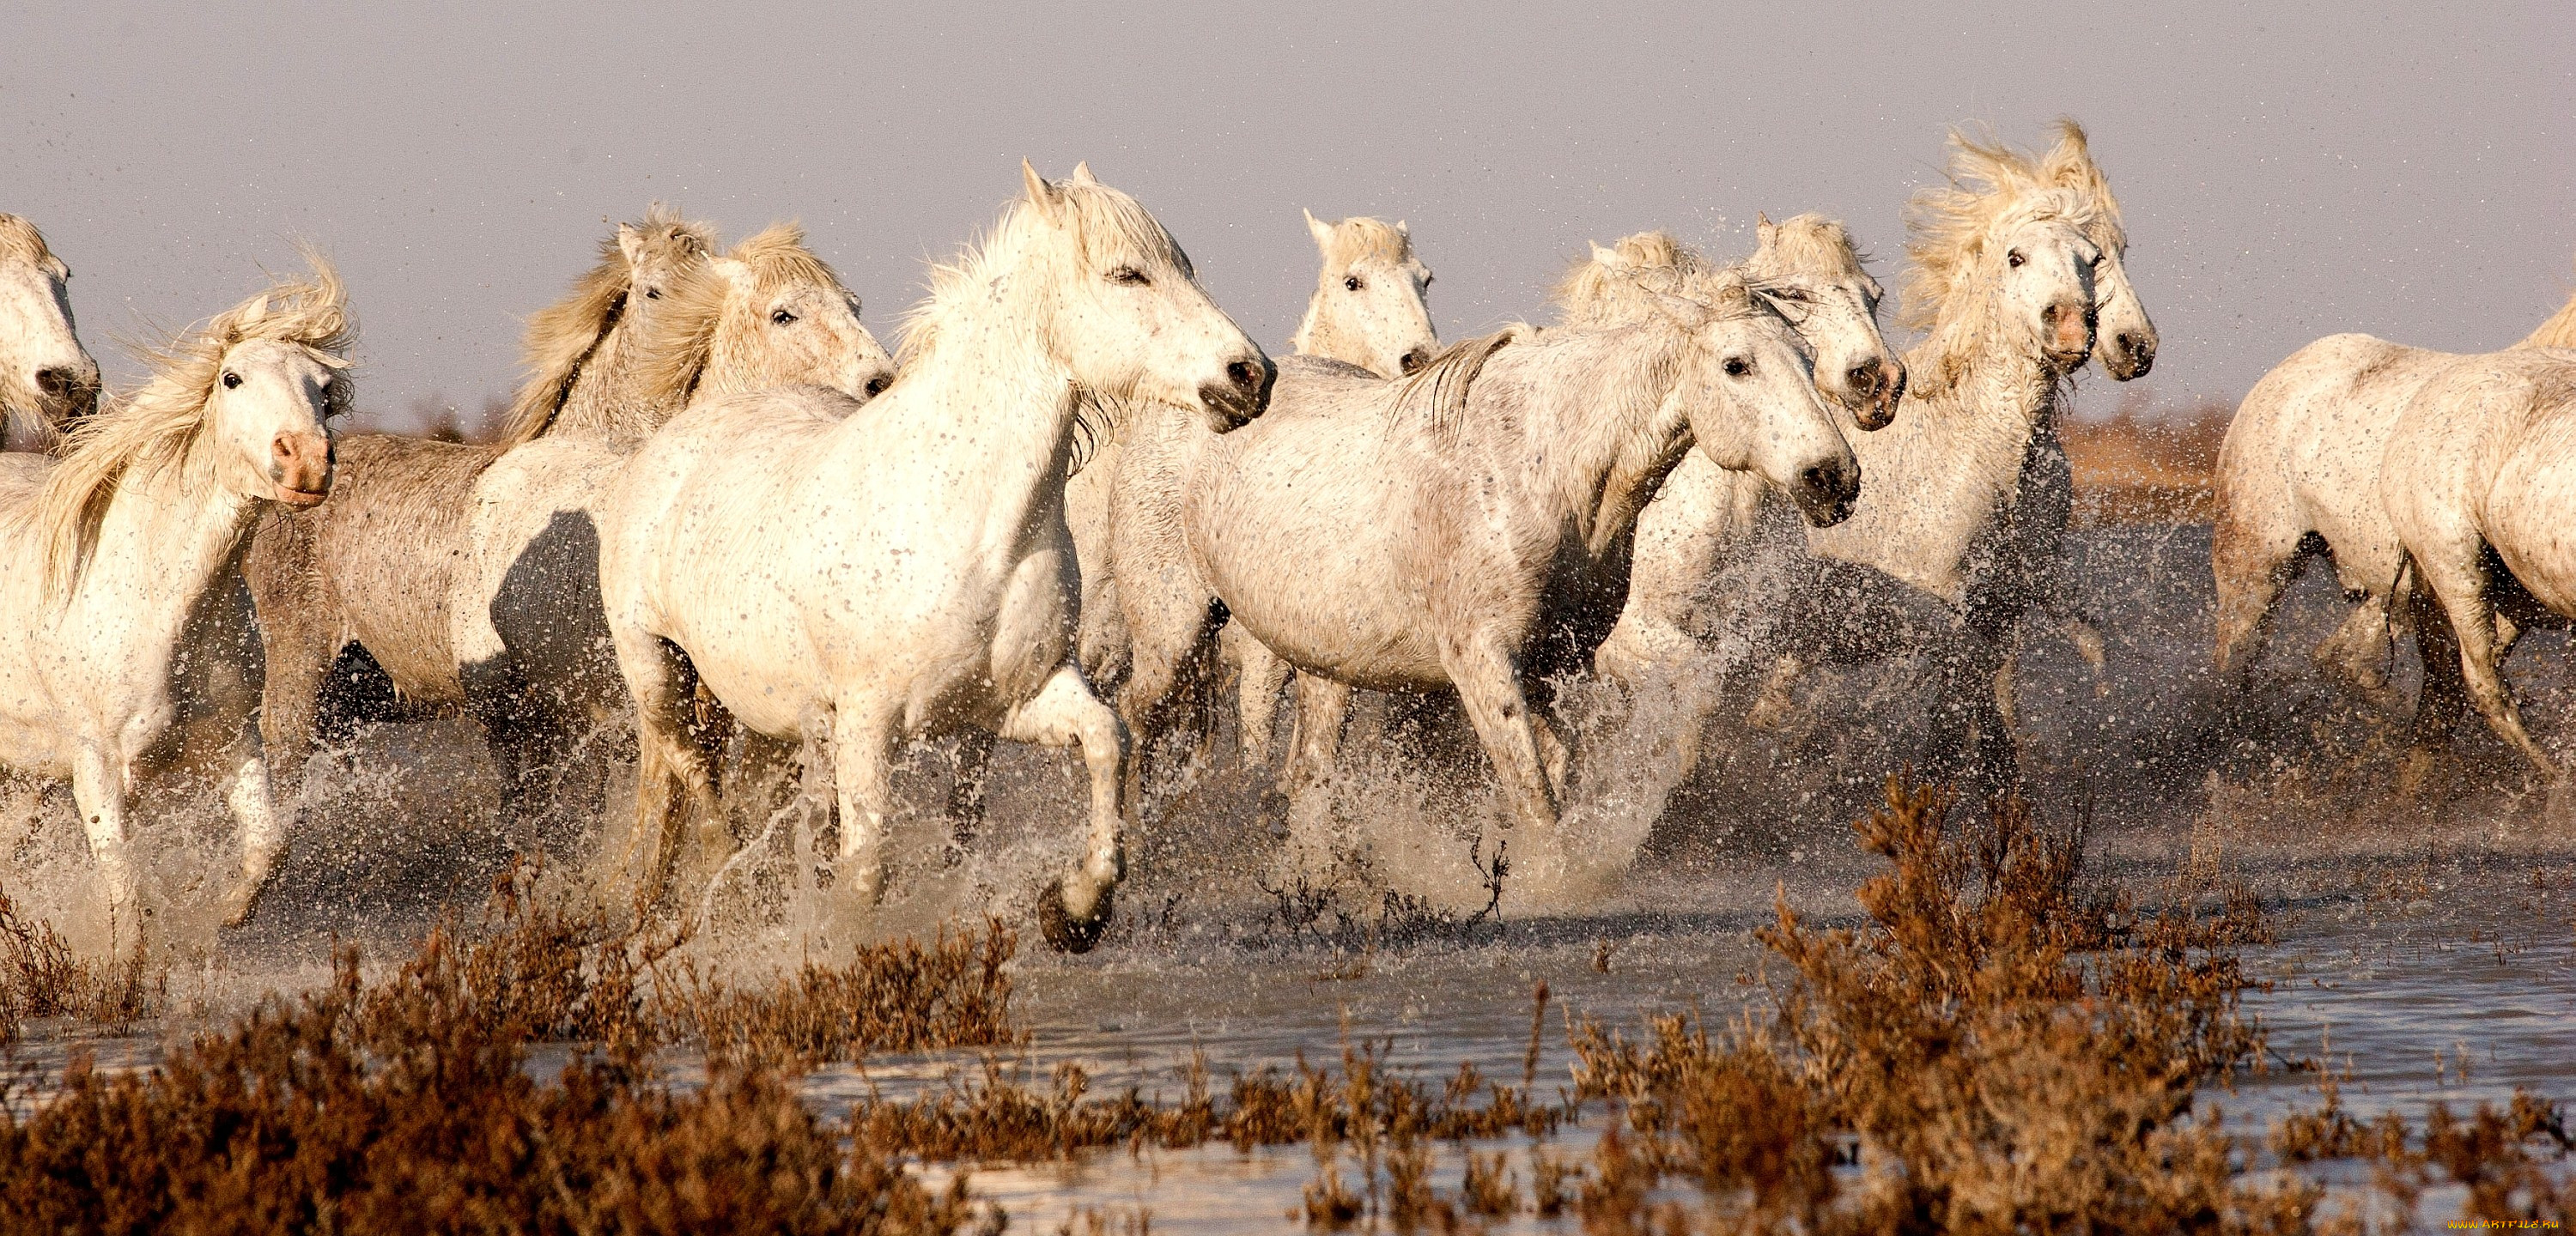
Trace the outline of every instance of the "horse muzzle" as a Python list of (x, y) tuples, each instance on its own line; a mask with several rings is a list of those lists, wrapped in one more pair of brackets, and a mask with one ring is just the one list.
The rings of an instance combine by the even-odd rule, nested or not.
[(2068, 368), (2082, 364), (2093, 351), (2095, 340), (2095, 314), (2090, 306), (2081, 307), (2065, 304), (2047, 306), (2041, 315), (2044, 347), (2050, 359)]
[(2158, 342), (2153, 334), (2141, 335), (2123, 331), (2113, 336), (2104, 367), (2114, 380), (2126, 382), (2144, 376), (2151, 371), (2156, 357)]
[(1861, 479), (1856, 459), (1814, 464), (1800, 471), (1790, 493), (1807, 521), (1814, 527), (1830, 527), (1848, 518), (1859, 496)]
[(307, 508), (319, 505), (328, 495), (333, 476), (333, 446), (327, 434), (291, 432), (279, 434), (272, 442), (269, 478), (274, 486), (277, 500), (290, 507)]
[(1843, 391), (1838, 400), (1851, 412), (1858, 427), (1867, 432), (1883, 428), (1894, 421), (1906, 384), (1907, 374), (1902, 362), (1893, 358), (1869, 357), (1850, 367), (1843, 376)]
[(1226, 366), (1223, 378), (1203, 383), (1199, 389), (1200, 400), (1211, 416), (1214, 428), (1220, 433), (1239, 428), (1260, 416), (1266, 410), (1276, 378), (1276, 368), (1267, 356), (1256, 352), (1251, 358), (1233, 361)]

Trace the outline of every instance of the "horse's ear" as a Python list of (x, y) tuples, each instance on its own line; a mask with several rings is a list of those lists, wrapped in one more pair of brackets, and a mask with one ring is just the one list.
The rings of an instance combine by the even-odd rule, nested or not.
[(1025, 158), (1023, 162), (1024, 187), (1027, 201), (1042, 217), (1053, 218), (1060, 191), (1043, 179)]
[(1603, 268), (1611, 270), (1625, 270), (1624, 262), (1616, 251), (1602, 246), (1596, 241), (1588, 241), (1592, 261)]
[(1773, 243), (1777, 229), (1775, 224), (1767, 218), (1767, 212), (1757, 212), (1757, 245), (1767, 247)]
[(617, 242), (621, 251), (631, 266), (642, 263), (645, 245), (645, 236), (630, 223), (619, 223), (617, 230)]
[(1071, 174), (1070, 181), (1077, 184), (1094, 185), (1098, 183), (1088, 166), (1087, 161), (1079, 161)]
[(1709, 305), (1691, 298), (1646, 289), (1650, 300), (1661, 314), (1686, 330), (1695, 330), (1707, 324), (1713, 314)]
[(2059, 121), (2059, 140), (2040, 163), (2041, 180), (2053, 186), (2089, 191), (2099, 188), (2103, 182), (2098, 167), (2090, 157), (2088, 138), (2082, 126), (2070, 118)]
[(1406, 221), (1402, 219), (1398, 219), (1393, 225), (1394, 230), (1401, 236), (1409, 240), (1409, 229)]
[(1316, 218), (1309, 210), (1301, 208), (1311, 236), (1320, 248), (1329, 252), (1334, 226)]
[(747, 293), (754, 287), (755, 279), (751, 266), (742, 260), (720, 256), (711, 256), (708, 260), (709, 267), (729, 282), (738, 292)]

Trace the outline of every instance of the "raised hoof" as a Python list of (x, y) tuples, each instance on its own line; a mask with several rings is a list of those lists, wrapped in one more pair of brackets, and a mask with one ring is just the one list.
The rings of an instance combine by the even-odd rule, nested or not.
[(1053, 949), (1070, 954), (1085, 954), (1095, 947), (1113, 915), (1114, 889), (1104, 889), (1099, 898), (1095, 914), (1087, 920), (1076, 920), (1066, 907), (1062, 880), (1049, 883), (1039, 899), (1038, 914), (1041, 936)]

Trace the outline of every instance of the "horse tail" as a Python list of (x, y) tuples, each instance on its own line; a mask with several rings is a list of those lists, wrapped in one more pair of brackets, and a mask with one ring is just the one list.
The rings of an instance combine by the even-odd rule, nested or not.
[(1452, 436), (1462, 427), (1469, 393), (1487, 361), (1504, 347), (1535, 332), (1527, 323), (1515, 323), (1491, 334), (1464, 340), (1449, 346), (1423, 368), (1401, 382), (1391, 409), (1397, 417), (1405, 416), (1410, 408), (1420, 407), (1434, 430), (1445, 437)]

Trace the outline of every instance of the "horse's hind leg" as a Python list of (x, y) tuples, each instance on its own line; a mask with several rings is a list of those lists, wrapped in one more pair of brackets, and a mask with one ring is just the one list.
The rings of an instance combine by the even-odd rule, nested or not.
[(695, 700), (696, 674), (684, 653), (675, 645), (657, 638), (620, 636), (618, 644), (619, 659), (636, 706), (639, 755), (635, 829), (629, 843), (627, 867), (636, 880), (634, 903), (640, 920), (668, 896), (687, 837), (693, 812), (704, 827), (718, 822), (712, 755), (704, 744)]
[[(2505, 645), (2500, 642), (2490, 593), (2493, 585), (2483, 544), (2472, 542), (2466, 545), (2433, 546), (2430, 553), (2413, 556), (2425, 584), (2439, 601), (2457, 650), (2461, 684), (2468, 698), (2492, 729), (2531, 764), (2545, 783), (2559, 781), (2560, 771), (2526, 731), (2513, 698), (2499, 671)], [(2428, 696), (2432, 681), (2428, 673)]]
[(2221, 678), (2241, 691), (2250, 687), (2253, 664), (2268, 642), (2280, 598), (2299, 571), (2303, 541), (2298, 533), (2259, 526), (2261, 521), (2223, 505), (2213, 531), (2212, 567), (2216, 593), (2216, 633), (2213, 662)]
[(1513, 799), (1521, 821), (1537, 830), (1553, 831), (1558, 819), (1558, 803), (1546, 769), (1546, 762), (1514, 658), (1485, 636), (1443, 641), (1444, 664), (1496, 772)]
[(831, 720), (831, 748), (840, 826), (840, 848), (835, 870), (836, 894), (865, 907), (880, 901), (886, 882), (885, 841), (892, 804), (891, 775), (900, 700), (853, 694), (836, 701)]
[(1002, 738), (1057, 747), (1078, 744), (1091, 777), (1090, 836), (1084, 861), (1074, 872), (1050, 885), (1039, 905), (1041, 933), (1053, 947), (1070, 952), (1086, 952), (1096, 944), (1112, 913), (1115, 888), (1124, 875), (1123, 829), (1126, 806), (1123, 796), (1129, 759), (1128, 734), (1115, 713), (1095, 698), (1073, 666), (1061, 667), (1035, 696), (1009, 711), (998, 730)]

